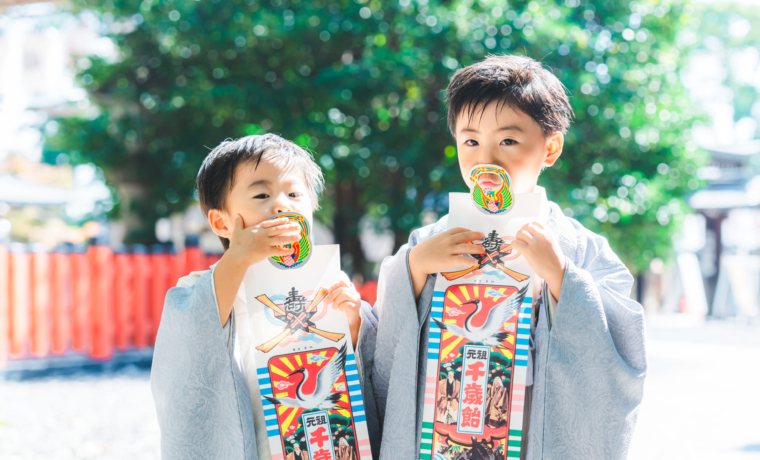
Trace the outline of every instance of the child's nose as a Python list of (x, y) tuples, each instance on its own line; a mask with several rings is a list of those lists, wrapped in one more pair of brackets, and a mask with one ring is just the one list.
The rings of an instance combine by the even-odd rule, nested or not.
[(483, 148), (480, 152), (479, 164), (496, 164), (496, 159), (498, 152), (498, 148)]
[(291, 211), (290, 200), (288, 200), (286, 196), (280, 195), (277, 200), (274, 204), (274, 208), (272, 214)]

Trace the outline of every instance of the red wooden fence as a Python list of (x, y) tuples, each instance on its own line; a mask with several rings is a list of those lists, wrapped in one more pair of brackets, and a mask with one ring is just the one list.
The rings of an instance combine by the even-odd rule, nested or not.
[(190, 246), (178, 254), (171, 253), (166, 246), (155, 245), (149, 249), (139, 244), (118, 252), (107, 246), (94, 244), (85, 248), (65, 247), (50, 253), (30, 250), (25, 245), (11, 244), (9, 248), (0, 244), (0, 369), (10, 360), (83, 353), (98, 361), (110, 359), (114, 352), (153, 346), (158, 328), (166, 291), (175, 285), (178, 279), (193, 271), (205, 270), (219, 259), (220, 255), (202, 253), (198, 247)]
[[(193, 271), (206, 270), (220, 258), (221, 254), (205, 254), (196, 246), (189, 246), (177, 254), (164, 245), (154, 245), (149, 249), (141, 244), (114, 251), (110, 246), (93, 244), (86, 247), (64, 246), (49, 253), (32, 250), (23, 244), (13, 243), (9, 246), (0, 245), (0, 369), (6, 366), (8, 360), (82, 354), (97, 360), (109, 360), (115, 352), (148, 347), (154, 345), (167, 290), (176, 285), (177, 280)], [(373, 304), (376, 293), (376, 281), (369, 281), (357, 288), (363, 299)]]

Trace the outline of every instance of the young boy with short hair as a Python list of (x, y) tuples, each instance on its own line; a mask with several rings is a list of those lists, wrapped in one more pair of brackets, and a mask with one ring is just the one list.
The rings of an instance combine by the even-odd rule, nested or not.
[[(212, 229), (219, 237), (225, 249), (224, 255), (210, 270), (193, 273), (179, 280), (178, 285), (168, 291), (155, 346), (151, 376), (151, 385), (161, 431), (162, 459), (212, 458), (229, 459), (269, 458), (268, 443), (255, 440), (266, 440), (266, 429), (255, 369), (246, 369), (239, 350), (233, 306), (246, 303), (242, 282), (248, 267), (276, 255), (290, 255), (293, 250), (276, 247), (299, 240), (299, 226), (283, 218), (267, 220), (278, 212), (298, 212), (312, 222), (313, 211), (318, 208), (317, 198), (323, 186), (322, 173), (309, 154), (300, 147), (272, 133), (223, 142), (206, 157), (198, 173), (197, 184), (201, 207)], [(369, 309), (344, 274), (344, 279), (329, 288), (325, 303), (346, 313), (353, 343), (356, 348), (361, 321), (360, 308)]]
[[(525, 401), (523, 440), (528, 459), (625, 459), (628, 451), (642, 395), (646, 367), (644, 318), (642, 306), (628, 297), (634, 280), (605, 240), (564, 215), (557, 205), (552, 202), (545, 227), (533, 222), (521, 228), (514, 243), (543, 282), (542, 295), (535, 296), (534, 320), (531, 324), (531, 352)], [(447, 215), (436, 223), (412, 232), (408, 244), (382, 263), (373, 321), (364, 321), (359, 353), (363, 361), (364, 399), (374, 456), (380, 460), (419, 458), (431, 303), (437, 273), (457, 265), (475, 265), (469, 254), (482, 254), (482, 246), (469, 243), (485, 235), (462, 228), (447, 229)], [(534, 193), (540, 172), (558, 160), (573, 111), (560, 81), (532, 58), (513, 56), (493, 56), (456, 72), (448, 87), (449, 127), (456, 140), (459, 167), (466, 183), (472, 166), (492, 163), (508, 170), (514, 193)]]

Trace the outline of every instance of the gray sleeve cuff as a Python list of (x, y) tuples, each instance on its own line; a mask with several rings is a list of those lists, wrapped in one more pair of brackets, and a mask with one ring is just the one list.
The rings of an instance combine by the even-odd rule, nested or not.
[(546, 294), (548, 308), (548, 312), (549, 326), (551, 329), (554, 319), (556, 313), (557, 307), (558, 302), (554, 298), (548, 288)]
[[(215, 281), (214, 274), (217, 264), (213, 264), (210, 268), (211, 283), (213, 299), (215, 308), (216, 307), (220, 321), (220, 325), (222, 319), (220, 315), (218, 304), (218, 297), (216, 291)], [(230, 310), (230, 314), (223, 328), (226, 332), (226, 327), (230, 325), (230, 321), (234, 308)]]

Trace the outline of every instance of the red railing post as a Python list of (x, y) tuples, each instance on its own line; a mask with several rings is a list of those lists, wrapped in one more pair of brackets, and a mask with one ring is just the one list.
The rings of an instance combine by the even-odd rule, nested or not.
[(70, 255), (71, 266), (72, 270), (72, 291), (73, 295), (72, 312), (72, 348), (76, 351), (90, 353), (92, 341), (91, 324), (91, 293), (92, 289), (90, 261), (83, 245), (77, 245), (73, 249)]
[(0, 368), (4, 367), (7, 361), (9, 353), (10, 343), (9, 335), (10, 331), (10, 326), (9, 322), (10, 316), (10, 312), (9, 308), (10, 304), (9, 256), (7, 247), (0, 244)]
[(185, 268), (182, 276), (186, 276), (193, 271), (200, 271), (208, 269), (205, 263), (205, 258), (199, 247), (199, 238), (195, 235), (191, 235), (186, 237), (184, 253), (185, 263)]
[(152, 332), (150, 304), (150, 280), (151, 274), (150, 260), (147, 249), (144, 245), (132, 245), (133, 281), (133, 289), (134, 337), (134, 345), (137, 347), (145, 347), (150, 345)]
[(115, 344), (117, 349), (121, 351), (127, 350), (129, 346), (133, 344), (135, 329), (133, 324), (134, 314), (133, 310), (134, 302), (133, 282), (134, 272), (131, 254), (124, 248), (119, 248), (114, 255), (114, 287), (113, 292), (115, 313), (114, 311)]
[(31, 332), (31, 351), (33, 357), (46, 357), (51, 348), (52, 331), (51, 326), (51, 284), (50, 257), (43, 247), (35, 246), (31, 254)]
[(114, 341), (113, 306), (113, 251), (108, 245), (100, 244), (95, 240), (88, 249), (88, 254), (92, 269), (91, 302), (92, 332), (92, 347), (90, 356), (95, 359), (105, 360), (112, 358)]
[(177, 252), (175, 247), (171, 244), (169, 247), (169, 252), (171, 260), (171, 274), (169, 283), (170, 287), (175, 287), (181, 277), (185, 276), (185, 268), (184, 251)]
[(29, 349), (29, 343), (31, 307), (30, 264), (29, 256), (23, 243), (11, 243), (10, 248), (9, 281), (10, 301), (10, 359), (19, 359), (27, 356)]
[(151, 249), (151, 259), (152, 273), (150, 289), (151, 289), (151, 305), (150, 305), (152, 329), (151, 334), (151, 345), (155, 343), (156, 336), (161, 319), (166, 294), (170, 286), (170, 279), (173, 274), (172, 257), (167, 251), (165, 246), (161, 244), (154, 244)]
[(52, 315), (52, 353), (58, 355), (63, 355), (69, 348), (72, 336), (73, 296), (73, 287), (74, 283), (71, 264), (70, 245), (62, 244), (57, 247), (51, 255), (52, 291), (51, 301)]

